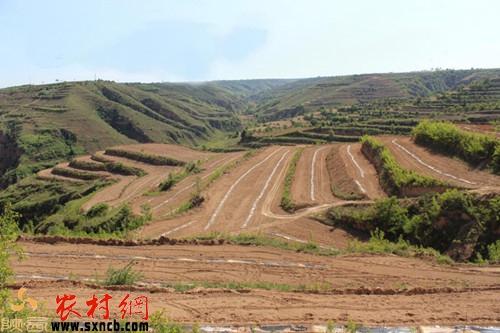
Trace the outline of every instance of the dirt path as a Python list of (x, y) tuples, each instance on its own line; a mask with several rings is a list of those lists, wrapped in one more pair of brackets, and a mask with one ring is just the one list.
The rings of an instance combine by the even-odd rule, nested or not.
[(468, 188), (495, 187), (500, 187), (500, 177), (492, 174), (486, 171), (475, 170), (462, 161), (434, 153), (424, 148), (413, 143), (409, 137), (384, 136), (379, 138), (388, 147), (402, 167), (413, 170), (425, 175), (446, 181), (456, 186)]
[[(20, 242), (26, 252), (26, 260), (13, 262), (18, 281), (36, 280), (53, 281), (66, 278), (70, 275), (81, 280), (93, 280), (96, 271), (88, 267), (98, 267), (97, 274), (102, 274), (108, 266), (123, 266), (131, 260), (136, 261), (136, 269), (142, 273), (144, 282), (157, 286), (177, 282), (211, 282), (272, 283), (296, 287), (300, 285), (321, 290), (332, 290), (335, 294), (319, 294), (254, 290), (242, 292), (218, 290), (211, 291), (203, 290), (190, 293), (176, 293), (170, 292), (149, 294), (154, 309), (166, 308), (170, 318), (177, 321), (228, 322), (246, 323), (251, 321), (268, 322), (310, 322), (334, 319), (339, 320), (348, 313), (351, 319), (365, 323), (452, 323), (463, 318), (470, 323), (499, 323), (500, 319), (496, 310), (500, 293), (500, 274), (497, 270), (481, 271), (465, 265), (451, 266), (439, 266), (423, 260), (388, 256), (370, 256), (364, 255), (333, 257), (322, 257), (263, 247), (225, 245), (213, 246), (190, 245), (121, 247), (89, 245), (78, 246), (62, 243), (52, 245), (27, 242)], [(95, 292), (88, 288), (53, 282), (29, 282), (30, 296), (53, 301), (55, 295), (66, 290), (87, 296)], [(414, 290), (409, 294), (397, 294), (406, 290)], [(373, 295), (373, 290), (377, 290), (378, 295)]]

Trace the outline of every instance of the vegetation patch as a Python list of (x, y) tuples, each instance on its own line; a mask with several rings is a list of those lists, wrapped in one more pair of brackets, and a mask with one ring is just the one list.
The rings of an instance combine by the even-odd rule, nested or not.
[(185, 292), (196, 288), (219, 289), (241, 290), (248, 289), (253, 289), (272, 290), (284, 292), (305, 292), (309, 293), (326, 292), (330, 291), (333, 289), (331, 285), (327, 283), (306, 284), (294, 285), (262, 281), (250, 282), (240, 282), (234, 281), (226, 282), (204, 281), (195, 281), (191, 282), (180, 282), (166, 283), (161, 286), (173, 289), (178, 292)]
[(4, 190), (0, 194), (0, 207), (12, 203), (12, 208), (21, 215), (19, 218), (19, 228), (26, 232), (31, 232), (35, 230), (41, 222), (49, 216), (58, 212), (69, 202), (86, 196), (109, 184), (110, 183), (100, 180), (89, 183), (64, 182), (53, 180), (42, 180), (32, 177), (28, 177)]
[(174, 185), (181, 181), (188, 176), (192, 174), (200, 173), (202, 171), (199, 165), (199, 161), (195, 162), (190, 162), (185, 165), (183, 170), (179, 172), (173, 172), (169, 173), (168, 178), (159, 185), (159, 191), (167, 191), (171, 189)]
[(130, 286), (135, 284), (137, 282), (142, 278), (142, 274), (133, 270), (134, 262), (132, 261), (123, 267), (117, 268), (109, 267), (106, 273), (106, 277), (101, 283), (106, 286), (126, 285)]
[(351, 228), (365, 232), (382, 231), (389, 240), (398, 242), (400, 238), (417, 246), (430, 247), (453, 258), (460, 261), (480, 259), (496, 261), (496, 242), (499, 236), (500, 224), (500, 195), (479, 196), (456, 190), (449, 190), (443, 193), (428, 194), (418, 198), (398, 200), (394, 197), (379, 200), (374, 205), (356, 205), (340, 207), (330, 209), (327, 215), (327, 224)]
[(163, 165), (178, 166), (182, 166), (186, 163), (169, 157), (158, 155), (149, 154), (141, 152), (132, 151), (113, 148), (104, 150), (106, 155), (122, 157), (141, 162), (154, 165)]
[(441, 192), (450, 186), (446, 183), (433, 178), (421, 175), (413, 171), (402, 168), (396, 161), (394, 157), (387, 147), (386, 147), (379, 141), (373, 137), (365, 136), (361, 139), (362, 145), (362, 152), (375, 167), (378, 173), (381, 186), (389, 195), (406, 196), (413, 196), (422, 194), (423, 192), (436, 191)]
[(107, 161), (103, 163), (97, 163), (89, 161), (78, 160), (74, 160), (70, 161), (69, 165), (71, 168), (83, 170), (96, 171), (106, 171), (114, 174), (127, 175), (134, 175), (140, 177), (146, 175), (146, 172), (141, 169), (125, 165), (121, 162)]
[(295, 211), (297, 207), (292, 198), (291, 188), (295, 175), (297, 164), (303, 152), (303, 148), (299, 148), (295, 153), (287, 169), (284, 181), (284, 185), (281, 198), (280, 205), (284, 210), (291, 213)]
[(76, 169), (72, 169), (61, 167), (54, 167), (51, 172), (52, 174), (57, 175), (84, 180), (92, 180), (101, 179), (106, 177), (105, 175), (87, 172)]
[(416, 143), (444, 154), (458, 157), (474, 166), (485, 164), (489, 165), (496, 173), (500, 173), (500, 140), (492, 136), (462, 130), (453, 124), (448, 122), (422, 121), (413, 131), (414, 139)]
[(331, 247), (323, 247), (311, 241), (304, 243), (290, 241), (274, 238), (259, 234), (249, 234), (243, 233), (236, 235), (229, 235), (215, 232), (205, 235), (198, 236), (192, 239), (203, 241), (209, 240), (216, 241), (223, 240), (232, 244), (246, 246), (266, 246), (291, 251), (323, 256), (335, 256), (352, 254), (357, 253), (377, 253), (394, 254), (406, 257), (426, 257), (435, 260), (439, 263), (449, 263), (453, 261), (444, 255), (433, 249), (414, 245), (408, 242), (399, 239), (395, 242), (385, 238), (383, 233), (378, 231), (371, 234), (370, 240), (363, 242), (355, 240), (349, 243), (347, 249), (342, 250)]
[(127, 204), (111, 209), (107, 204), (101, 203), (94, 206), (85, 213), (81, 209), (81, 205), (90, 198), (91, 194), (79, 199), (68, 202), (65, 206), (54, 214), (47, 217), (36, 227), (35, 232), (40, 233), (56, 235), (81, 236), (98, 236), (101, 238), (113, 236), (114, 237), (123, 237), (129, 232), (147, 223), (151, 218), (150, 208), (143, 206), (142, 215), (135, 215)]

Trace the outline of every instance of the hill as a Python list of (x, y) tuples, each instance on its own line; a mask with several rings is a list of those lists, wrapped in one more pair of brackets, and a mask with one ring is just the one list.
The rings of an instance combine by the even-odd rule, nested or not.
[[(403, 73), (372, 74), (300, 79), (274, 79), (219, 81), (196, 83), (118, 83), (107, 81), (68, 82), (46, 85), (13, 87), (0, 90), (0, 188), (4, 188), (20, 179), (80, 154), (91, 153), (115, 145), (139, 143), (175, 143), (194, 147), (216, 142), (237, 144), (239, 131), (248, 126), (255, 135), (258, 126), (268, 126), (271, 121), (293, 120), (291, 127), (279, 135), (285, 138), (273, 138), (268, 142), (354, 141), (362, 134), (396, 133), (408, 133), (420, 117), (444, 116), (448, 119), (481, 122), (496, 120), (500, 106), (500, 94), (498, 89), (500, 69), (475, 69)], [(299, 127), (307, 127), (308, 133), (295, 129), (297, 117), (301, 117)], [(283, 123), (277, 123), (279, 128), (286, 127)]]
[(221, 133), (238, 131), (242, 126), (236, 114), (245, 104), (228, 90), (213, 84), (200, 85), (178, 84), (119, 84), (111, 82), (88, 82), (64, 83), (39, 86), (24, 86), (0, 90), (0, 154), (2, 158), (0, 164), (1, 185), (5, 186), (28, 174), (32, 173), (75, 155), (87, 152), (91, 153), (112, 145), (151, 142), (174, 143), (195, 146)]
[(253, 98), (258, 101), (258, 106), (248, 111), (262, 121), (270, 121), (293, 117), (311, 111), (316, 111), (322, 108), (330, 108), (388, 100), (404, 101), (409, 99), (427, 97), (435, 94), (454, 90), (485, 79), (500, 77), (500, 70), (495, 69), (489, 70), (452, 70), (421, 72), (355, 75), (331, 77), (324, 77), (296, 80), (267, 91), (263, 91)]

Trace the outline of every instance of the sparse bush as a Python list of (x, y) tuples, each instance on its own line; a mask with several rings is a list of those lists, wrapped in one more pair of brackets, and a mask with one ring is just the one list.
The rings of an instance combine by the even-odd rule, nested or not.
[(163, 311), (156, 311), (151, 315), (150, 320), (150, 326), (154, 331), (156, 333), (183, 333), (184, 331), (183, 327), (179, 324), (171, 321), (164, 315)]
[(161, 183), (160, 183), (159, 187), (160, 191), (166, 191), (170, 190), (173, 186), (191, 174), (195, 174), (201, 172), (201, 168), (199, 166), (199, 162), (193, 163), (195, 162), (190, 162), (185, 165), (185, 166), (183, 170), (179, 172), (170, 172), (166, 180)]
[(118, 285), (132, 285), (142, 278), (142, 274), (133, 270), (134, 262), (130, 261), (128, 264), (121, 268), (116, 269), (111, 267), (108, 268), (105, 279), (102, 283), (107, 286)]

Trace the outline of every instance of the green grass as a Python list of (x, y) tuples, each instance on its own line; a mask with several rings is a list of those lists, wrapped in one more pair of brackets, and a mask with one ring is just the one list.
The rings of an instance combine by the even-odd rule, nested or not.
[(162, 284), (163, 287), (172, 288), (178, 292), (185, 292), (200, 287), (202, 288), (213, 289), (217, 288), (234, 290), (251, 289), (270, 290), (284, 292), (327, 292), (333, 289), (331, 285), (326, 283), (306, 284), (295, 285), (262, 281), (249, 282), (231, 281), (227, 282), (207, 281), (191, 281), (189, 282), (175, 282)]
[(142, 274), (133, 270), (134, 263), (132, 261), (123, 267), (117, 268), (109, 267), (106, 273), (106, 277), (101, 283), (106, 286), (125, 285), (133, 285), (137, 282), (142, 278)]
[(430, 257), (435, 258), (436, 261), (441, 264), (452, 264), (453, 260), (448, 256), (442, 254), (438, 251), (431, 248), (426, 248), (413, 245), (401, 238), (399, 238), (396, 242), (392, 242), (386, 239), (383, 231), (377, 229), (372, 232), (369, 241), (365, 242), (355, 240), (350, 242), (346, 250), (347, 253), (389, 254), (393, 254), (404, 257)]
[(259, 234), (248, 234), (230, 235), (219, 233), (212, 233), (195, 237), (192, 239), (205, 240), (218, 240), (223, 239), (236, 245), (251, 246), (267, 246), (284, 250), (323, 256), (336, 256), (360, 253), (387, 254), (394, 254), (405, 257), (426, 257), (434, 259), (437, 263), (447, 264), (453, 262), (449, 257), (445, 256), (433, 249), (413, 245), (403, 240), (398, 240), (395, 242), (389, 240), (384, 237), (384, 233), (377, 230), (376, 232), (372, 233), (371, 237), (367, 242), (363, 242), (355, 240), (349, 243), (347, 249), (343, 250), (334, 248), (322, 247), (311, 241), (305, 243), (283, 240)]
[(292, 184), (295, 176), (297, 164), (302, 154), (304, 148), (300, 148), (295, 152), (293, 157), (287, 169), (284, 181), (284, 185), (281, 198), (280, 205), (285, 211), (290, 212), (294, 212), (296, 208), (296, 204), (293, 201), (291, 191)]

